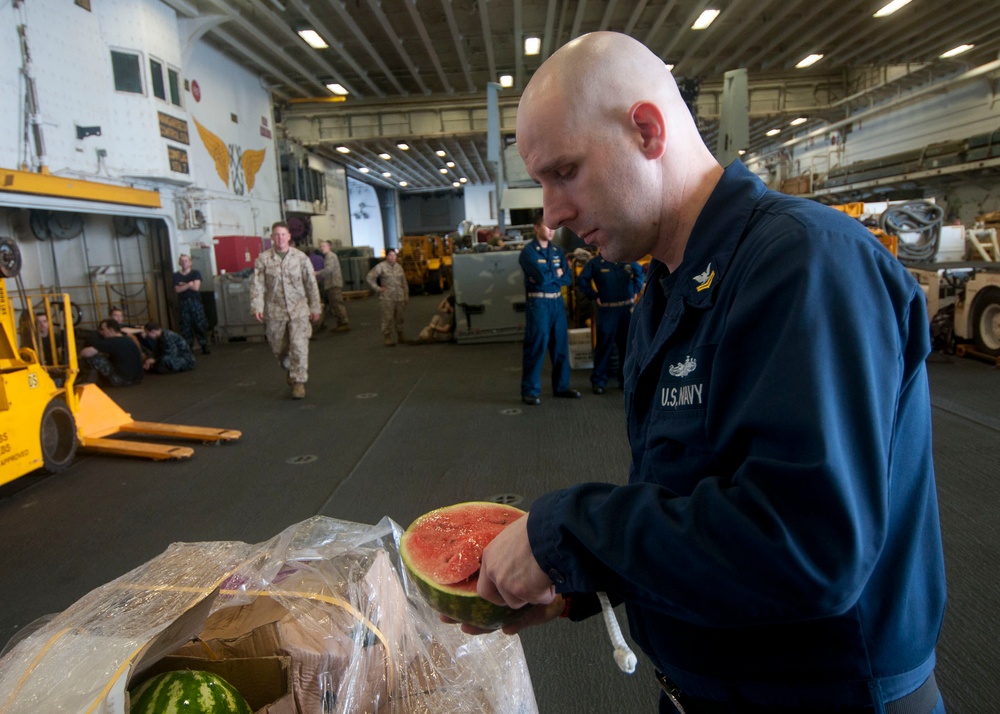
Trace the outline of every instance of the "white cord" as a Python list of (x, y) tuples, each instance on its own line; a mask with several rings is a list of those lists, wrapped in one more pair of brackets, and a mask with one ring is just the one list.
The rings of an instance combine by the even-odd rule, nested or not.
[(611, 641), (614, 646), (614, 659), (620, 669), (625, 673), (630, 674), (634, 672), (637, 664), (637, 658), (629, 647), (624, 638), (612, 607), (607, 596), (604, 592), (598, 592), (597, 595), (600, 601), (605, 622)]

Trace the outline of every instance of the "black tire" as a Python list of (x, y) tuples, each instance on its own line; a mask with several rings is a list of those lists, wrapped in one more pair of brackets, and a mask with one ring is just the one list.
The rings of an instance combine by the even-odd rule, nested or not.
[(40, 438), (43, 461), (43, 469), (49, 473), (58, 473), (69, 467), (73, 462), (77, 448), (77, 440), (75, 424), (75, 420), (68, 406), (62, 401), (54, 398), (46, 407), (42, 416), (40, 428)]
[(994, 288), (989, 288), (977, 294), (972, 311), (972, 330), (974, 342), (978, 351), (994, 357), (1000, 356), (1000, 289)]
[(3, 278), (14, 278), (19, 274), (22, 263), (19, 249), (16, 243), (7, 237), (0, 240), (0, 272)]
[(427, 279), (425, 284), (426, 292), (433, 294), (440, 294), (442, 290), (441, 278), (439, 270), (432, 270), (428, 272)]

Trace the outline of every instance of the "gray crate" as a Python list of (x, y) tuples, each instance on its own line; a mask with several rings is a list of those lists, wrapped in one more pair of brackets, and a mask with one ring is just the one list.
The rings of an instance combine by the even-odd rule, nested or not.
[(217, 330), (221, 340), (236, 338), (264, 339), (264, 326), (255, 319), (251, 312), (251, 294), (252, 276), (243, 277), (233, 274), (219, 275), (216, 285), (218, 303), (221, 308)]

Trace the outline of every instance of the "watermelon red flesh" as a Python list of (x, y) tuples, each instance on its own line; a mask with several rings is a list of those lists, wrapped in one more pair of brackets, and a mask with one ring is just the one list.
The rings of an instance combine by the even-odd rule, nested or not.
[(482, 553), (486, 546), (508, 525), (524, 515), (523, 511), (508, 505), (485, 502), (470, 502), (438, 509), (418, 518), (403, 535), (400, 546), (404, 564), (431, 605), (439, 611), (457, 620), (489, 629), (497, 627), (516, 618), (519, 612), (494, 605), (478, 597), (476, 591)]
[(130, 692), (130, 714), (251, 714), (250, 707), (236, 689), (222, 678), (209, 672), (188, 670), (178, 670), (163, 673), (150, 678)]

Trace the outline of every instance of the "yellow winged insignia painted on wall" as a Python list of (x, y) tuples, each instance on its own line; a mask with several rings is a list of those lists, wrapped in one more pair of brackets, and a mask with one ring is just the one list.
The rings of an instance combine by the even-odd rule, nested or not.
[(253, 189), (255, 182), (255, 177), (262, 165), (266, 154), (266, 148), (259, 150), (245, 150), (241, 158), (241, 161), (244, 174), (246, 178), (246, 187), (248, 191)]
[(230, 179), (232, 179), (232, 189), (239, 195), (243, 195), (244, 189), (248, 191), (254, 188), (256, 176), (263, 164), (267, 149), (242, 151), (236, 144), (227, 146), (223, 140), (198, 122), (194, 120), (198, 133), (214, 163), (217, 174), (227, 187), (230, 187)]
[(229, 186), (229, 177), (228, 173), (229, 157), (229, 152), (223, 140), (214, 134), (196, 120), (194, 120), (198, 133), (208, 152), (213, 159), (217, 174), (227, 187)]

